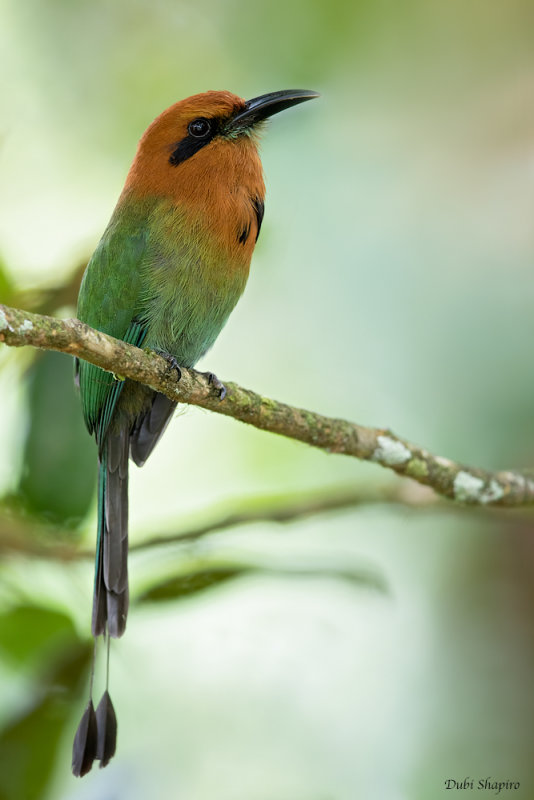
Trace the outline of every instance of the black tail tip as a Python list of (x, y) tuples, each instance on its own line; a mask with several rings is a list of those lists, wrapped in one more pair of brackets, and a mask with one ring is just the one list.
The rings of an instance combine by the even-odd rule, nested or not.
[(116, 752), (117, 730), (117, 721), (115, 711), (109, 694), (106, 689), (95, 712), (92, 701), (89, 700), (75, 735), (73, 746), (72, 763), (72, 772), (75, 777), (82, 777), (91, 771), (94, 760), (99, 760), (101, 769), (107, 765)]

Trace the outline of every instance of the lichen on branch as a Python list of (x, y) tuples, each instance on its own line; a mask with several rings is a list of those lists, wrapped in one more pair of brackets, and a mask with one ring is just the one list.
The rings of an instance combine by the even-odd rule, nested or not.
[(252, 425), (262, 430), (292, 438), (330, 453), (342, 454), (373, 462), (432, 488), (439, 494), (465, 504), (488, 506), (522, 506), (534, 503), (534, 472), (518, 470), (494, 472), (465, 466), (446, 458), (434, 455), (422, 448), (402, 439), (387, 429), (372, 428), (298, 408), (267, 398), (231, 382), (225, 383), (227, 393), (223, 400), (206, 375), (192, 369), (182, 369), (182, 378), (177, 383), (176, 370), (170, 369), (167, 361), (156, 353), (140, 349), (93, 329), (76, 319), (61, 320), (0, 305), (0, 342), (15, 347), (26, 345), (63, 352), (86, 360), (114, 374), (143, 383), (177, 401), (198, 406)]

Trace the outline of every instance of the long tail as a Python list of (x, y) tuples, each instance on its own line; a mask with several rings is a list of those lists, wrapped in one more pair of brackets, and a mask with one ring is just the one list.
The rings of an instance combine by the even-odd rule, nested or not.
[(128, 580), (128, 474), (129, 430), (125, 428), (117, 433), (108, 432), (99, 463), (98, 514), (98, 526), (92, 620), (92, 632), (95, 637), (108, 631), (110, 637), (119, 637), (124, 633), (129, 603)]
[(132, 428), (125, 426), (118, 433), (108, 430), (99, 460), (98, 523), (92, 621), (92, 632), (95, 637), (107, 631), (111, 637), (120, 637), (125, 631), (129, 600), (128, 575), (128, 453), (139, 467), (144, 464), (169, 422), (176, 407), (175, 403), (159, 393), (154, 393), (150, 407), (136, 422)]
[[(131, 426), (124, 426), (118, 433), (107, 430), (99, 456), (98, 523), (92, 621), (92, 633), (95, 638), (107, 632), (110, 637), (120, 637), (125, 631), (129, 600), (128, 583), (128, 453), (140, 467), (149, 456), (170, 420), (176, 404), (158, 393), (154, 393), (149, 409)], [(100, 766), (105, 766), (115, 753), (117, 729), (116, 717), (108, 690), (108, 672), (106, 679), (106, 690), (95, 712), (92, 699), (95, 658), (94, 654), (89, 694), (89, 701), (77, 730), (73, 745), (72, 770), (74, 775), (82, 776), (90, 770), (95, 759), (100, 761)], [(109, 642), (108, 638), (108, 667), (109, 671)]]

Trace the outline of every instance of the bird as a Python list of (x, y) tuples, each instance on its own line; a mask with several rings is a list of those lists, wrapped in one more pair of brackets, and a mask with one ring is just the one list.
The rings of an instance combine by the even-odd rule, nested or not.
[[(265, 186), (258, 148), (260, 134), (270, 116), (320, 95), (312, 90), (278, 90), (246, 100), (230, 92), (212, 90), (183, 99), (163, 111), (144, 131), (112, 217), (83, 275), (76, 314), (83, 323), (135, 346), (151, 349), (165, 357), (179, 380), (181, 367), (190, 368), (211, 348), (246, 286), (251, 259), (264, 217)], [(75, 372), (85, 423), (98, 448), (97, 536), (91, 630), (94, 638), (107, 638), (109, 663), (109, 638), (119, 638), (125, 631), (128, 609), (128, 459), (140, 467), (146, 462), (174, 413), (176, 402), (142, 384), (116, 376), (82, 360), (76, 360)], [(72, 770), (77, 777), (87, 773), (96, 759), (104, 767), (115, 753), (117, 722), (107, 687), (95, 713), (92, 701), (93, 661), (90, 697), (74, 738)], [(226, 389), (212, 372), (208, 376), (223, 400)]]

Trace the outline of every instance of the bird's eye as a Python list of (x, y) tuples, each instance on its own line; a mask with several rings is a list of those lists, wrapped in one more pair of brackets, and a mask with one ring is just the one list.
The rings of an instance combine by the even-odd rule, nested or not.
[(209, 135), (211, 131), (211, 124), (209, 120), (204, 118), (198, 118), (189, 123), (188, 127), (188, 131), (190, 135), (196, 138), (203, 138)]

